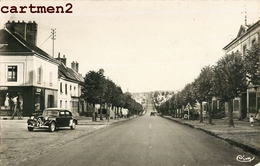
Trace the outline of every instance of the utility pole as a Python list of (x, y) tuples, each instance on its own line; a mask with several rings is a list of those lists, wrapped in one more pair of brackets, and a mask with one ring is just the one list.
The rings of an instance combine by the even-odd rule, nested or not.
[(54, 41), (56, 38), (55, 39), (56, 35), (56, 29), (51, 29), (52, 38), (53, 42), (52, 55), (54, 58)]

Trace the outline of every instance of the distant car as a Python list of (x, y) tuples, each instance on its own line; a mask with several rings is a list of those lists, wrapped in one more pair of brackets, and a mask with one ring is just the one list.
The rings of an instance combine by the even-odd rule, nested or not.
[(61, 127), (70, 127), (73, 131), (76, 127), (76, 126), (78, 123), (77, 119), (73, 117), (71, 112), (69, 110), (60, 108), (48, 108), (43, 111), (42, 115), (41, 115), (37, 117), (31, 116), (27, 121), (28, 127), (27, 125), (28, 131), (32, 131), (36, 128), (42, 129), (40, 128), (45, 128), (49, 129), (50, 132), (52, 132), (60, 128)]
[(155, 112), (151, 112), (150, 115), (151, 116), (155, 116)]

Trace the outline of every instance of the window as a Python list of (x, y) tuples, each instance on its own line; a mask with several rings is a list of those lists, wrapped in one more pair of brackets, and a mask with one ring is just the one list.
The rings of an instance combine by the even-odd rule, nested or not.
[(256, 39), (253, 39), (252, 42), (252, 47), (255, 43), (256, 45)]
[(62, 83), (60, 83), (60, 92), (62, 93), (63, 92), (62, 87)]
[(60, 111), (60, 117), (65, 117), (65, 112), (64, 111)]
[(8, 75), (7, 73), (8, 76), (7, 77), (9, 82), (16, 82), (17, 80), (17, 66), (8, 66)]
[(71, 112), (66, 111), (65, 113), (67, 118), (68, 117), (72, 116)]
[(60, 100), (60, 106), (62, 109), (62, 100)]
[(42, 68), (40, 66), (37, 71), (37, 83), (40, 84), (41, 84), (42, 76)]
[(245, 44), (243, 47), (243, 56), (245, 56), (246, 55), (247, 47)]
[(65, 93), (67, 96), (67, 84), (65, 84)]
[(233, 105), (233, 111), (238, 111), (239, 109), (239, 101), (237, 100), (232, 101), (234, 102)]
[(48, 97), (47, 104), (48, 108), (52, 108), (54, 105), (54, 95), (48, 95)]

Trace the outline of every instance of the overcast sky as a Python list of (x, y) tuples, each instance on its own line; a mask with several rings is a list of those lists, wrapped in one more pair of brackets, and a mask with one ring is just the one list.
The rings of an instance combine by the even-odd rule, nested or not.
[(192, 1), (190, 0), (180, 1), (175, 0), (169, 1), (84, 1), (40, 0), (36, 1), (30, 0), (0, 0), (0, 6), (27, 6), (31, 5), (52, 6), (65, 6), (68, 2), (73, 5), (72, 9), (73, 13), (67, 14), (31, 14), (30, 12), (17, 14), (0, 14), (0, 24), (2, 29), (7, 21), (35, 21), (38, 25), (38, 34), (37, 45), (52, 56), (52, 40), (47, 38), (51, 35), (51, 29), (56, 29), (55, 51), (55, 58), (59, 52), (67, 57), (67, 67), (74, 61), (79, 62), (79, 70), (81, 74), (85, 75), (88, 71), (93, 70), (97, 71), (103, 67), (106, 76), (113, 80), (116, 84), (120, 86), (124, 92), (143, 92), (159, 90), (182, 90), (185, 85), (192, 82), (199, 75), (200, 71), (204, 66), (213, 65), (224, 55), (222, 48), (235, 38), (237, 34), (241, 24), (245, 24), (245, 11), (247, 11), (247, 23), (250, 24), (259, 20), (259, 11), (260, 3), (258, 0), (246, 1)]

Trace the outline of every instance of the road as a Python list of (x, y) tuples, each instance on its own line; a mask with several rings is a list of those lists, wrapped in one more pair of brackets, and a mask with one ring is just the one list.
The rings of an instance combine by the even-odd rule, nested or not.
[(209, 166), (214, 165), (253, 165), (254, 161), (250, 163), (246, 163), (238, 162), (235, 158), (239, 155), (250, 156), (250, 155), (238, 148), (233, 147), (227, 143), (204, 133), (188, 127), (163, 118), (159, 116), (150, 116), (149, 112), (153, 110), (151, 102), (149, 100), (147, 112), (144, 116), (110, 126), (93, 133), (77, 139), (34, 158), (29, 159), (20, 163), (21, 166), (33, 166), (37, 165), (42, 166), (48, 165), (63, 166), (73, 165), (76, 166), (100, 166), (104, 165), (115, 166), (171, 166), (176, 165), (183, 166), (198, 165), (200, 166), (205, 165)]

